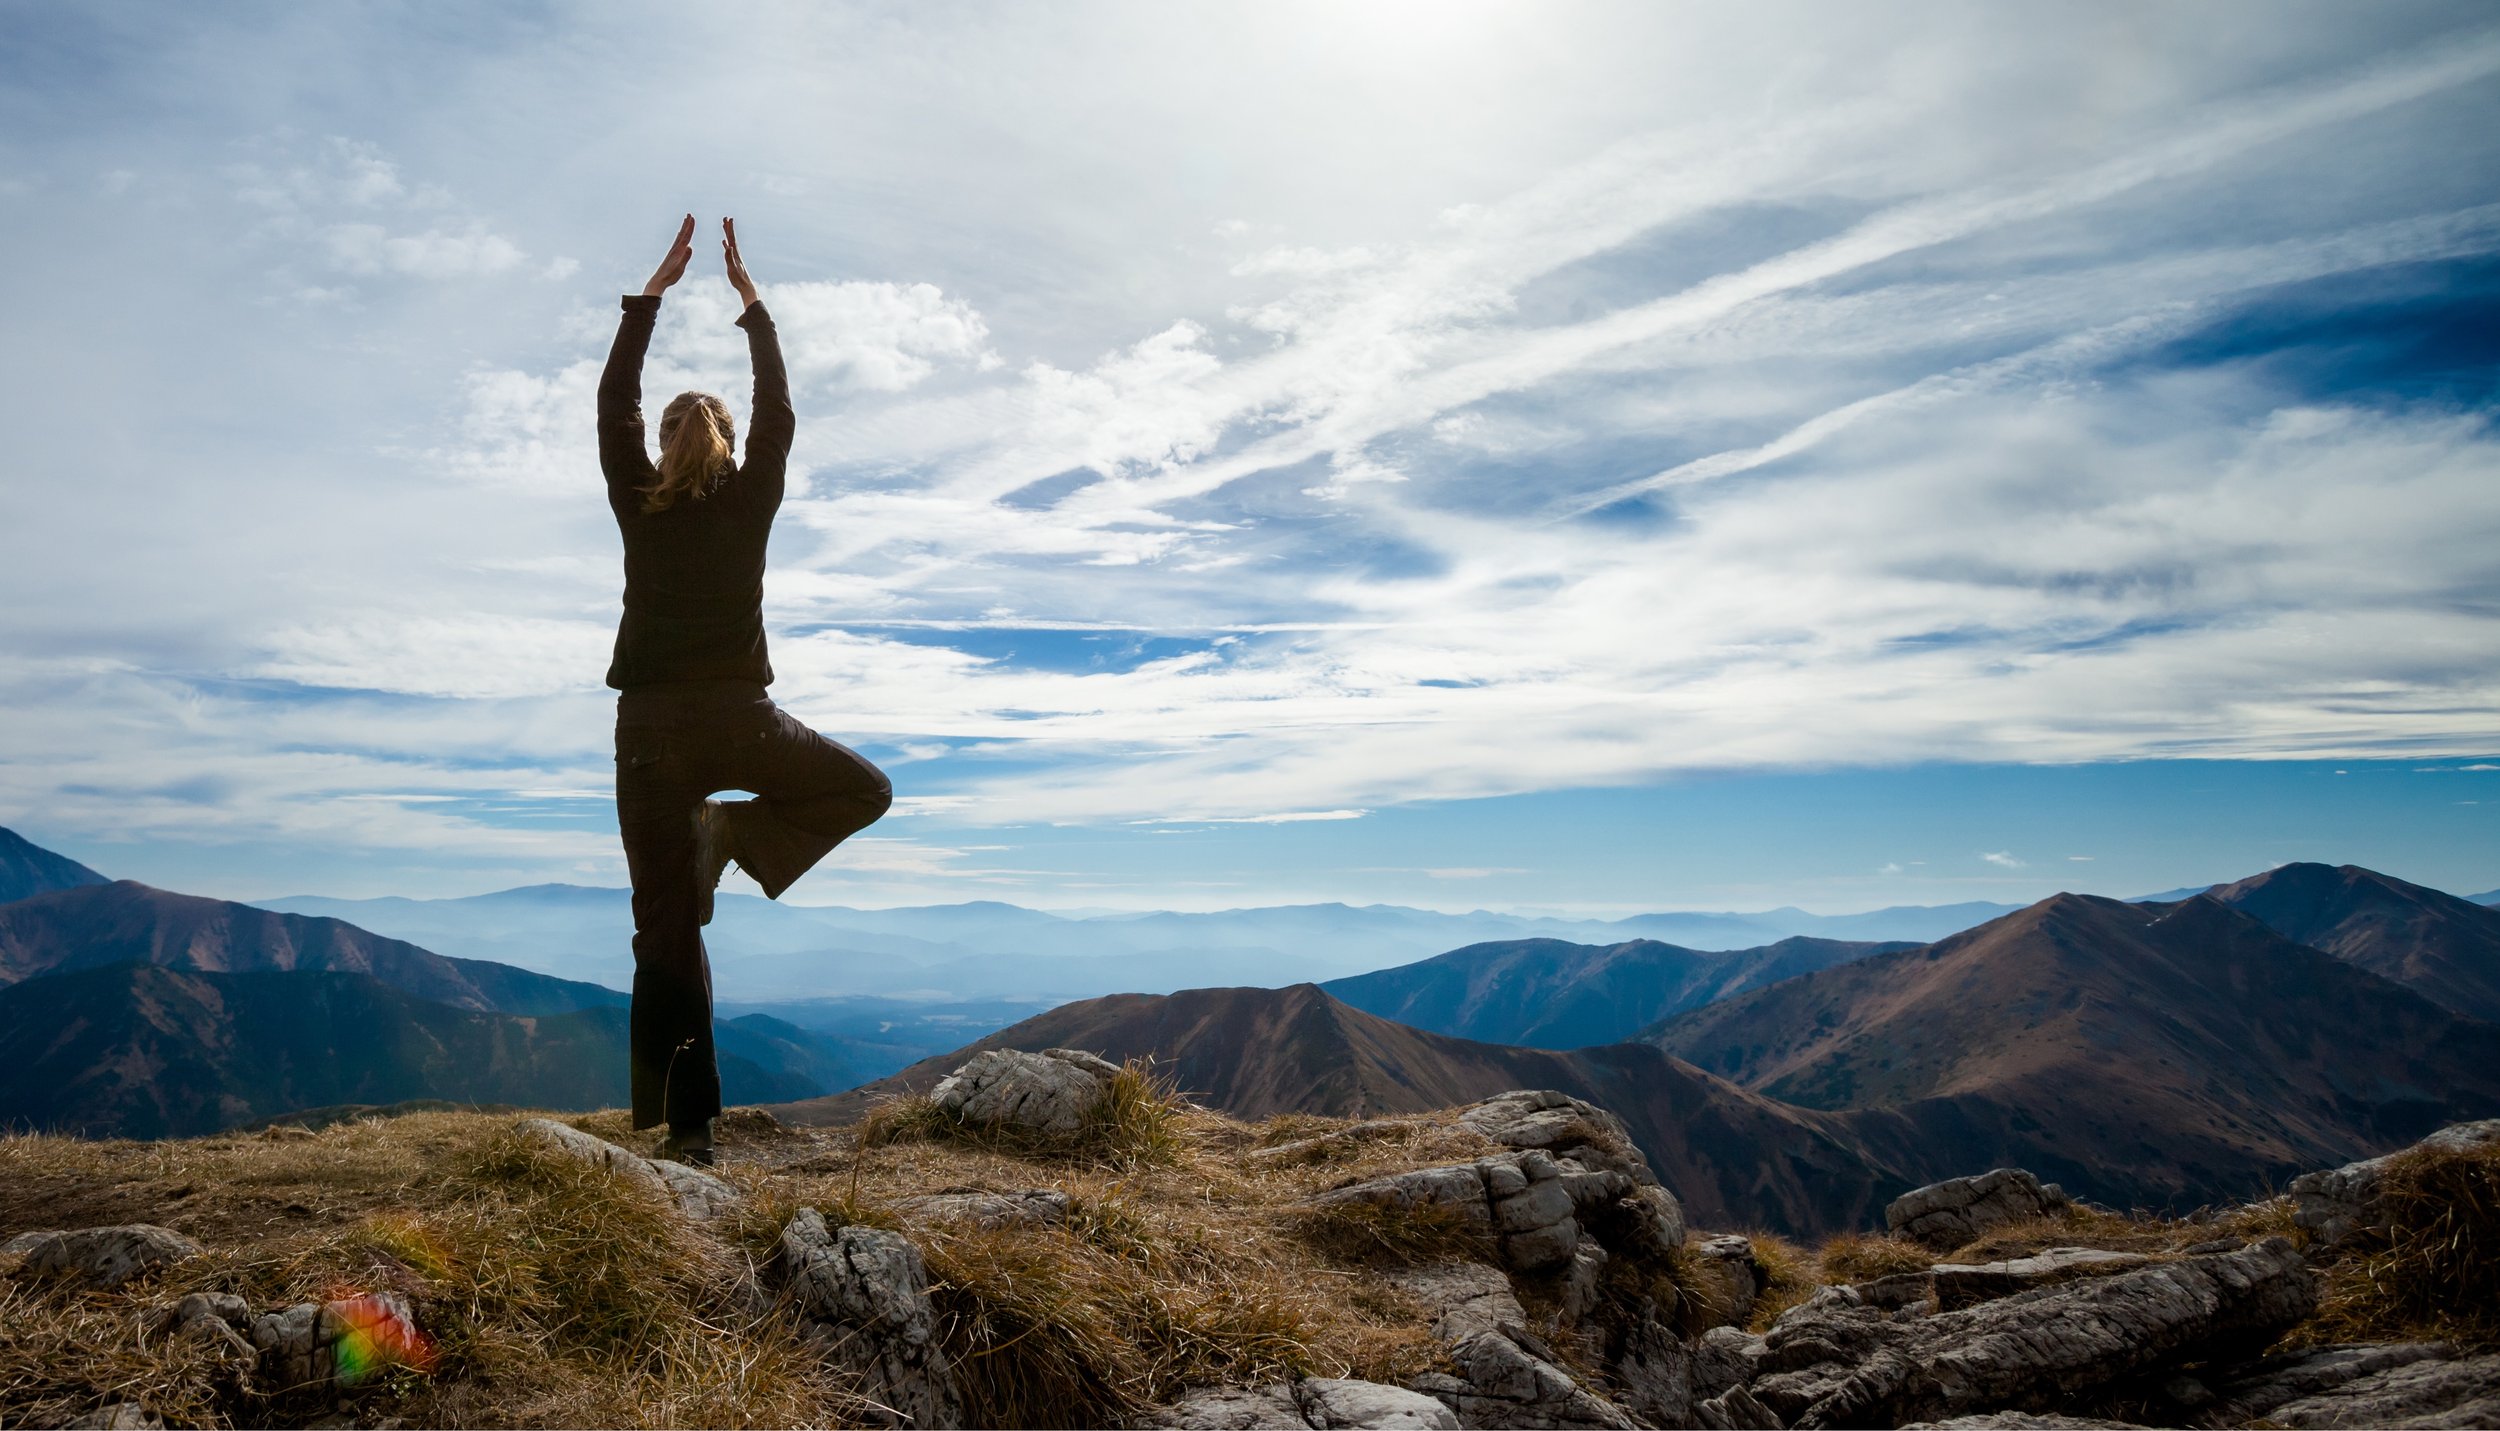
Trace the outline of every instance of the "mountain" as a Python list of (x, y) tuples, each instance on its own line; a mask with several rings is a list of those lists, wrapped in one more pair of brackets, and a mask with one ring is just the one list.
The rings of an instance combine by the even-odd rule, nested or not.
[(1786, 1107), (1707, 1075), (1649, 1046), (1633, 1044), (1560, 1052), (1486, 1044), (1427, 1033), (1360, 1011), (1307, 984), (1283, 989), (1199, 989), (1168, 995), (1118, 995), (1062, 1006), (859, 1090), (772, 1109), (787, 1121), (818, 1125), (850, 1122), (881, 1097), (924, 1090), (975, 1052), (991, 1048), (1082, 1047), (1116, 1060), (1148, 1056), (1198, 1100), (1245, 1119), (1292, 1111), (1351, 1116), (1418, 1112), (1468, 1102), (1514, 1088), (1555, 1088), (1592, 1100), (1622, 1116), (1660, 1174), (1703, 1224), (1725, 1227), (1766, 1223), (1796, 1234), (1867, 1225), (1889, 1198), (1925, 1179), (1898, 1169), (1906, 1126), (1890, 1115), (1834, 1115)]
[(2411, 989), (2450, 1011), (2488, 1021), (2500, 1021), (2500, 910), (2355, 866), (2293, 863), (2213, 890), (2213, 897), (2256, 918), (2288, 939), (2322, 950)]
[[(1648, 938), (1699, 950), (1740, 950), (1794, 936), (1863, 940), (1931, 940), (2007, 912), (2003, 905), (1907, 906), (1834, 917), (1783, 909), (1753, 914), (1655, 913), (1608, 921), (1475, 912), (1458, 914), (1385, 905), (1320, 904), (1196, 912), (1060, 914), (993, 901), (877, 910), (769, 902), (751, 895), (724, 893), (706, 935), (720, 997), (754, 1001), (866, 996), (955, 1001), (1079, 999), (1114, 992), (1164, 992), (1237, 983), (1273, 986), (1350, 976), (1412, 962), (1469, 944), (1537, 938), (1603, 946)], [(333, 917), (441, 952), (510, 963), (564, 977), (621, 985), (630, 977), (631, 908), (626, 890), (543, 884), (458, 899), (340, 899), (300, 896), (261, 901), (267, 909)]]
[(2493, 890), (2468, 897), (2469, 902), (2485, 907), (2500, 906), (2500, 890)]
[(2162, 907), (2066, 894), (1930, 946), (1862, 959), (1674, 1016), (1650, 1036), (1664, 1050), (1772, 1098), (1827, 1111), (1892, 1110), (1916, 1125), (1921, 1157), (1967, 1168), (2019, 1164), (2104, 1203), (2177, 1207), (2259, 1193), (2299, 1169), (2372, 1154), (2446, 1122), (2500, 1113), (2500, 1027), (2459, 1017), (2399, 985), (2291, 940), (2211, 896)]
[(172, 893), (129, 881), (52, 891), (0, 906), (0, 986), (39, 975), (132, 962), (208, 972), (316, 970), (365, 974), (408, 994), (461, 1009), (537, 1015), (624, 1004), (628, 995), (603, 986), (559, 979), (503, 964), (448, 957), (332, 919), (283, 914), (221, 900)]
[[(200, 1134), (290, 1110), (348, 1103), (387, 1104), (422, 1098), (566, 1109), (608, 1108), (628, 1101), (625, 1009), (609, 1006), (534, 1017), (460, 1008), (410, 995), (364, 973), (323, 970), (229, 972), (126, 963), (47, 974), (0, 989), (0, 1125), (143, 1138)], [(717, 1024), (725, 1098), (741, 1103), (809, 1096), (828, 1085), (806, 1075), (821, 1065), (802, 1031), (764, 1018)]]
[(38, 894), (107, 883), (106, 877), (80, 863), (29, 842), (12, 830), (0, 827), (0, 904)]
[(1572, 1048), (1623, 1041), (1670, 1015), (1770, 983), (1904, 946), (1795, 937), (1755, 949), (1713, 954), (1646, 939), (1599, 947), (1547, 939), (1495, 942), (1467, 946), (1420, 962), (1325, 983), (1326, 992), (1356, 1008), (1439, 1034), (1541, 1048)]

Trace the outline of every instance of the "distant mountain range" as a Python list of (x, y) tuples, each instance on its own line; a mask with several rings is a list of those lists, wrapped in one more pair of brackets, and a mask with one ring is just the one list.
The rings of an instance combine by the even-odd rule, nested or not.
[[(840, 996), (959, 1001), (1010, 999), (1055, 1002), (1113, 992), (1160, 992), (1235, 984), (1273, 986), (1358, 975), (1484, 942), (1546, 938), (1608, 947), (1639, 938), (1705, 951), (1757, 948), (1787, 938), (1925, 942), (2004, 914), (2010, 905), (1907, 906), (1837, 917), (1783, 909), (1754, 914), (1660, 913), (1607, 921), (1329, 904), (1190, 913), (1063, 915), (995, 902), (875, 910), (773, 903), (746, 895), (722, 895), (707, 935), (720, 997), (757, 1002)], [(445, 900), (288, 898), (264, 901), (261, 907), (336, 918), (443, 952), (619, 986), (631, 977), (628, 890), (545, 884)]]
[(1710, 953), (1646, 939), (1599, 947), (1545, 939), (1476, 944), (1405, 966), (1328, 982), (1321, 987), (1351, 1006), (1419, 1028), (1465, 1038), (1543, 1048), (1573, 1048), (1628, 1040), (1662, 1017), (1792, 977), (1907, 946), (1899, 943), (1863, 943), (1796, 937), (1755, 949)]

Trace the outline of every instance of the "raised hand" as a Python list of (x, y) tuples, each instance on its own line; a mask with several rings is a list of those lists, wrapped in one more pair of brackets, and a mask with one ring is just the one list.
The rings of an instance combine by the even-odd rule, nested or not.
[(740, 254), (733, 219), (724, 218), (722, 222), (724, 231), (723, 246), (724, 259), (727, 276), (742, 300), (742, 306), (751, 305), (758, 301), (757, 289), (747, 271)]
[(691, 259), (691, 239), (695, 226), (694, 216), (689, 213), (684, 218), (673, 243), (666, 256), (647, 282), (643, 291), (644, 296), (659, 296), (682, 277)]

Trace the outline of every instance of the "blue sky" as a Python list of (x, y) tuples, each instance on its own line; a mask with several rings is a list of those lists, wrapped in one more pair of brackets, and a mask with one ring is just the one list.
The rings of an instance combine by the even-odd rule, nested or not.
[[(209, 893), (448, 894), (545, 879), (617, 883), (602, 675), (620, 581), (587, 416), (618, 293), (639, 287), (678, 213), (734, 214), (790, 352), (802, 425), (766, 595), (783, 703), (888, 765), (904, 799), (799, 898), (1184, 908), (1318, 898), (1599, 911), (2030, 898), (2066, 886), (2132, 894), (2304, 858), (2360, 862), (2461, 891), (2500, 886), (2499, 765), (2500, 24), (2480, 5), (1657, 6), (1653, 5), (731, 6), (698, 27), (656, 5), (15, 7), (0, 18), (0, 265), (11, 317), (0, 350), (17, 456), (0, 544), (0, 821), (115, 872)], [(665, 311), (647, 388), (747, 394), (731, 296), (706, 248)]]

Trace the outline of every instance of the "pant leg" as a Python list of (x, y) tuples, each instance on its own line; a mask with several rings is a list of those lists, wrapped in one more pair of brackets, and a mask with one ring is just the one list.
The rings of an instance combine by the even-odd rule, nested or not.
[(692, 816), (707, 794), (697, 760), (699, 735), (682, 722), (627, 722), (621, 717), (617, 732), (617, 799), (619, 823), (633, 889), (635, 973), (629, 1035), (633, 1126), (640, 1129), (662, 1122), (687, 1126), (719, 1114), (719, 1080), (712, 1031), (712, 988), (699, 919)]
[(774, 899), (841, 842), (885, 815), (894, 797), (890, 780), (864, 756), (818, 733), (767, 701), (758, 713), (751, 745), (730, 784), (753, 792), (756, 798), (736, 809), (734, 847), (740, 866)]

